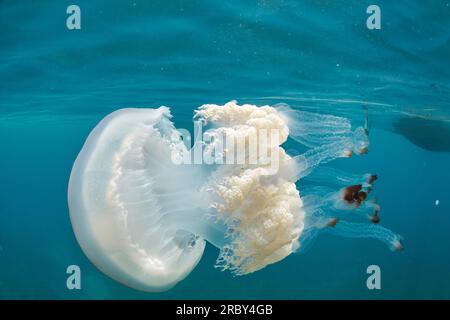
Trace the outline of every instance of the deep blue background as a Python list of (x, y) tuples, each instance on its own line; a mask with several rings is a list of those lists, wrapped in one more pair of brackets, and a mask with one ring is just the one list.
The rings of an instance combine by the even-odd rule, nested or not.
[[(377, 1), (382, 11), (382, 30), (370, 31), (365, 27), (368, 1), (143, 1), (75, 1), (82, 11), (82, 30), (69, 31), (66, 27), (68, 1), (20, 1), (0, 0), (0, 298), (207, 298), (358, 298), (450, 298), (450, 243), (449, 152), (431, 152), (411, 143), (403, 136), (392, 132), (392, 122), (399, 118), (419, 115), (425, 119), (449, 120), (450, 67), (450, 9), (448, 1)], [(120, 107), (146, 107), (171, 106), (176, 126), (192, 129), (192, 110), (204, 103), (224, 103), (232, 99), (259, 104), (285, 102), (296, 108), (348, 116), (359, 124), (362, 120), (361, 100), (369, 107), (372, 147), (368, 156), (336, 161), (335, 166), (355, 172), (376, 172), (380, 177), (375, 191), (382, 208), (382, 224), (405, 237), (405, 252), (391, 253), (384, 245), (370, 240), (344, 239), (324, 234), (307, 253), (290, 257), (257, 273), (237, 278), (213, 268), (218, 251), (209, 245), (201, 262), (189, 277), (169, 292), (156, 294), (142, 293), (122, 286), (106, 277), (90, 264), (75, 241), (69, 219), (66, 198), (67, 184), (72, 164), (88, 133), (103, 116)], [(65, 268), (71, 264), (79, 264), (82, 270), (82, 291), (67, 291)], [(371, 264), (380, 265), (382, 273), (382, 291), (369, 291), (366, 287), (366, 267)], [(296, 148), (291, 140), (286, 148)]]

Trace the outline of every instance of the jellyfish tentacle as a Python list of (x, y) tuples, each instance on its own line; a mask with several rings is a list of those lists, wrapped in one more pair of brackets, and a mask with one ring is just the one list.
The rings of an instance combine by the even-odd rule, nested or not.
[(378, 215), (380, 208), (377, 202), (373, 199), (366, 200), (361, 198), (361, 195), (353, 193), (351, 202), (346, 200), (344, 196), (346, 195), (345, 188), (338, 191), (330, 191), (330, 189), (326, 187), (312, 187), (314, 188), (307, 189), (302, 192), (303, 203), (306, 211), (310, 212), (318, 208), (320, 208), (326, 212), (332, 213), (334, 218), (341, 218), (350, 213), (356, 215), (365, 217), (377, 224), (380, 220)]
[(295, 163), (296, 170), (295, 175), (296, 180), (298, 180), (309, 175), (315, 168), (322, 164), (325, 164), (338, 158), (347, 157), (351, 156), (351, 142), (347, 139), (342, 139), (338, 141), (330, 144), (329, 144), (316, 147), (307, 151), (301, 155), (293, 157), (292, 159)]
[(363, 105), (364, 115), (364, 128), (368, 137), (369, 134), (369, 129), (370, 125), (369, 118), (368, 105), (366, 104)]
[(300, 245), (298, 252), (303, 252), (310, 248), (311, 245), (320, 233), (327, 232), (334, 235), (351, 238), (371, 238), (386, 243), (392, 251), (403, 251), (402, 237), (388, 229), (379, 225), (364, 223), (349, 222), (335, 216), (328, 216), (322, 208), (315, 208), (314, 210), (308, 212), (308, 220), (306, 224), (307, 226), (304, 230), (299, 239)]
[(372, 238), (383, 242), (387, 244), (391, 250), (395, 251), (399, 251), (403, 250), (402, 237), (396, 234), (390, 230), (381, 226), (377, 225), (361, 223), (355, 223), (344, 221), (340, 221), (335, 227), (325, 229), (329, 233), (344, 237), (355, 238)]
[(330, 145), (347, 141), (347, 152), (355, 152), (359, 154), (363, 154), (367, 153), (369, 144), (368, 136), (368, 132), (366, 124), (362, 127), (357, 127), (353, 132), (350, 120), (346, 118), (332, 115), (324, 115), (306, 111), (294, 110), (284, 104), (280, 104), (276, 106), (277, 111), (285, 117), (289, 128), (289, 136), (301, 144), (309, 148), (315, 148), (319, 145), (320, 146)]
[(296, 251), (298, 253), (303, 253), (310, 249), (315, 241), (317, 237), (326, 226), (328, 222), (333, 218), (327, 217), (324, 211), (318, 206), (313, 207), (311, 206), (307, 208), (305, 207), (306, 216), (305, 219), (305, 227), (299, 238), (299, 246)]
[(368, 173), (364, 174), (356, 174), (347, 172), (333, 168), (329, 167), (325, 167), (321, 166), (315, 170), (309, 175), (304, 179), (307, 181), (317, 183), (321, 185), (335, 185), (339, 187), (346, 187), (352, 185), (362, 184), (366, 188), (371, 188), (373, 184), (379, 177), (375, 174)]
[[(313, 243), (315, 238), (322, 232), (326, 232), (340, 236), (354, 238), (372, 238), (387, 243), (391, 250), (399, 251), (403, 250), (402, 238), (388, 229), (375, 224), (379, 222), (378, 212), (381, 209), (375, 200), (368, 200), (356, 205), (351, 205), (345, 202), (343, 192), (344, 188), (339, 191), (330, 191), (330, 187), (313, 187), (311, 188), (306, 188), (302, 194), (304, 209), (306, 213), (305, 228), (300, 238), (300, 248), (303, 252)], [(344, 214), (350, 212), (366, 214), (374, 224), (370, 223), (362, 223), (350, 222), (343, 220)], [(359, 186), (356, 190), (361, 190)]]
[(351, 124), (349, 120), (345, 118), (331, 115), (326, 115), (305, 111), (291, 109), (290, 107), (284, 104), (280, 104), (276, 106), (278, 112), (279, 112), (286, 117), (291, 137), (298, 142), (308, 147), (312, 148), (318, 145), (328, 144), (333, 142), (343, 136), (348, 135), (351, 130)]

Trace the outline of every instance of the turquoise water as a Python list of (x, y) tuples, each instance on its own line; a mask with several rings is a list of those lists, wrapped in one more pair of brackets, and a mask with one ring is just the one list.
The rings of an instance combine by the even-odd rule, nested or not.
[[(68, 1), (5, 1), (0, 1), (0, 168), (0, 298), (24, 299), (133, 298), (144, 299), (211, 298), (321, 299), (450, 298), (450, 204), (448, 186), (450, 179), (450, 105), (450, 1), (375, 1), (381, 8), (382, 30), (367, 30), (366, 25), (368, 1), (165, 1), (75, 1), (81, 9), (82, 29), (69, 31), (66, 27)], [(321, 236), (307, 253), (294, 255), (249, 276), (234, 277), (213, 267), (218, 251), (209, 245), (198, 267), (172, 290), (162, 293), (142, 293), (120, 285), (99, 272), (86, 258), (77, 244), (70, 224), (66, 196), (68, 179), (73, 162), (89, 132), (102, 117), (118, 108), (171, 106), (176, 127), (192, 129), (192, 110), (204, 103), (224, 103), (232, 99), (255, 104), (285, 102), (295, 108), (347, 116), (357, 123), (363, 119), (362, 105), (369, 109), (371, 148), (368, 156), (334, 162), (334, 166), (354, 172), (376, 172), (379, 177), (375, 192), (382, 209), (382, 224), (404, 236), (405, 251), (396, 254), (375, 241), (338, 238), (328, 235)], [(82, 291), (66, 289), (66, 266), (78, 264), (82, 271)], [(380, 265), (382, 289), (370, 291), (366, 286), (366, 267), (372, 264)], [(287, 149), (296, 147), (291, 140)]]

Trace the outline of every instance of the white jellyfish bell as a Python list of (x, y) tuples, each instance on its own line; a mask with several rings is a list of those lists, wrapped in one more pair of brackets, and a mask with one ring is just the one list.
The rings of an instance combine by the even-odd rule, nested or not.
[[(322, 230), (343, 236), (375, 238), (384, 241), (393, 249), (402, 250), (401, 237), (378, 225), (380, 206), (372, 199), (367, 199), (377, 176), (350, 174), (318, 166), (337, 158), (366, 153), (369, 146), (366, 127), (353, 130), (347, 118), (310, 113), (291, 109), (285, 105), (270, 106), (238, 105), (234, 100), (222, 106), (207, 104), (194, 111), (198, 126), (208, 129), (203, 140), (190, 149), (179, 132), (170, 121), (171, 115), (167, 106), (156, 109), (121, 109), (105, 117), (91, 132), (76, 160), (70, 176), (68, 198), (71, 220), (76, 237), (84, 253), (99, 269), (112, 278), (130, 287), (145, 291), (162, 291), (170, 289), (190, 273), (202, 257), (206, 240), (220, 250), (216, 265), (223, 270), (228, 269), (236, 275), (251, 273), (283, 259), (294, 252), (304, 250)], [(308, 149), (301, 155), (292, 158), (281, 148), (289, 135)], [(341, 221), (350, 212), (367, 217), (372, 221), (356, 223)], [(214, 161), (191, 162), (191, 156), (199, 147), (203, 157)], [(309, 187), (301, 188), (302, 181), (310, 182)], [(342, 187), (335, 190), (329, 184)]]

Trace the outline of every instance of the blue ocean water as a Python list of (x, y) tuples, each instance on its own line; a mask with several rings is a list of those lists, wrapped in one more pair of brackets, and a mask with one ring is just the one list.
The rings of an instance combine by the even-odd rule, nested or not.
[[(450, 299), (450, 199), (448, 190), (450, 155), (450, 6), (449, 1), (375, 1), (381, 7), (382, 27), (379, 31), (366, 28), (367, 8), (373, 1), (289, 0), (234, 1), (91, 1), (22, 1), (2, 0), (0, 4), (0, 178), (0, 299), (178, 299), (254, 299), (407, 299)], [(96, 269), (83, 254), (74, 237), (67, 207), (67, 185), (72, 165), (88, 134), (101, 118), (118, 108), (171, 106), (176, 127), (192, 129), (192, 110), (205, 103), (221, 104), (234, 99), (241, 103), (268, 104), (284, 102), (295, 108), (346, 116), (358, 123), (363, 121), (363, 105), (369, 110), (371, 149), (367, 156), (337, 161), (334, 166), (354, 172), (376, 172), (379, 177), (375, 192), (382, 209), (382, 224), (404, 236), (405, 251), (397, 253), (374, 241), (339, 238), (324, 234), (307, 253), (293, 255), (252, 275), (236, 277), (213, 268), (218, 251), (209, 245), (197, 268), (173, 289), (163, 293), (143, 293), (120, 285)], [(82, 272), (82, 290), (66, 289), (66, 267), (73, 264), (80, 265)], [(373, 264), (379, 265), (382, 273), (382, 290), (368, 290), (366, 267)], [(68, 30), (66, 9), (71, 3), (81, 7), (81, 30)], [(291, 140), (287, 147), (296, 148)]]

